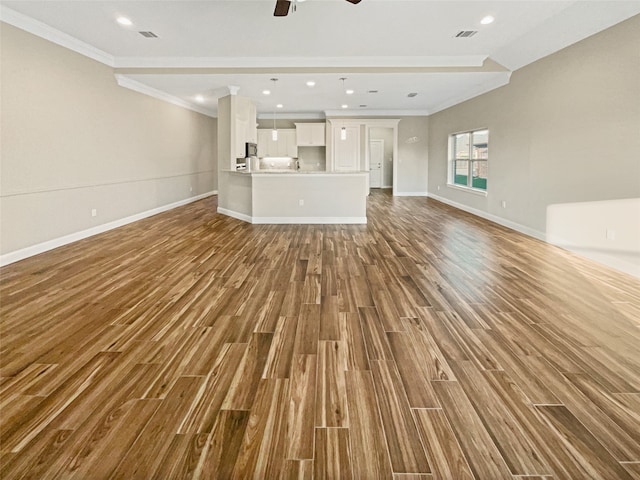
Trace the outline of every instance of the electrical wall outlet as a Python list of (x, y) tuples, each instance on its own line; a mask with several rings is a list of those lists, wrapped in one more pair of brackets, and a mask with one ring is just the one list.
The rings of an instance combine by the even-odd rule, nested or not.
[(303, 199), (299, 199), (299, 206), (304, 206), (304, 201)]
[(507, 203), (506, 200), (503, 200), (501, 203), (501, 205), (503, 209), (507, 207)]
[(96, 210), (95, 208), (91, 210), (91, 215), (92, 217), (96, 217), (97, 215), (97, 208)]
[(612, 241), (616, 240), (616, 231), (611, 229), (606, 229), (606, 239)]

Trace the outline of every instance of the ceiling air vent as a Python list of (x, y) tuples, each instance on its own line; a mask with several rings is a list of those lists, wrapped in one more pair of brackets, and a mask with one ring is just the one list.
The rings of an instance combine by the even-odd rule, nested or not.
[(143, 37), (148, 38), (158, 38), (158, 36), (154, 33), (150, 31), (139, 31), (139, 32)]
[(416, 97), (419, 94), (415, 92), (411, 92), (413, 93), (409, 93), (407, 96), (410, 98)]
[(377, 94), (378, 92), (378, 90), (369, 90), (368, 93), (371, 94)]
[(462, 30), (464, 31), (460, 31), (454, 36), (457, 38), (468, 38), (473, 36), (478, 32), (476, 31), (469, 30), (467, 31)]

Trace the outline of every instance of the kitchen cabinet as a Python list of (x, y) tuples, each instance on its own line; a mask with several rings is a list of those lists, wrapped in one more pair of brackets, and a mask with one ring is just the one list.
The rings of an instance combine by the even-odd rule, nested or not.
[(298, 154), (296, 142), (296, 130), (292, 129), (278, 129), (278, 141), (272, 141), (272, 129), (261, 129), (257, 131), (258, 141), (258, 157), (292, 157), (297, 158)]
[(325, 123), (296, 123), (296, 130), (297, 146), (326, 146), (325, 133)]
[(245, 157), (246, 151), (246, 143), (257, 143), (256, 105), (252, 102), (249, 102), (238, 110), (235, 120), (235, 158), (241, 158)]
[(235, 151), (236, 153), (235, 158), (241, 158), (245, 157), (245, 148), (246, 150), (245, 142), (248, 141), (246, 133), (248, 128), (247, 126), (248, 122), (245, 120), (238, 118), (237, 117), (235, 121), (236, 137), (235, 143), (236, 141)]
[(249, 110), (248, 115), (247, 123), (245, 131), (246, 133), (246, 142), (253, 143), (257, 143), (257, 125), (256, 116), (257, 112), (255, 103), (250, 103), (248, 110)]

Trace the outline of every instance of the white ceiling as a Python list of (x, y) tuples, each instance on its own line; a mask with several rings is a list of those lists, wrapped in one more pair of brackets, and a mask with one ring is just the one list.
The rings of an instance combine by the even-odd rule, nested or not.
[[(281, 19), (272, 16), (275, 0), (141, 1), (27, 1), (3, 0), (1, 19), (87, 54), (114, 67), (120, 84), (167, 99), (215, 116), (217, 97), (228, 94), (227, 86), (240, 86), (239, 94), (256, 99), (259, 113), (272, 113), (277, 102), (284, 105), (281, 116), (299, 116), (303, 113), (319, 114), (326, 111), (342, 114), (424, 114), (433, 112), (507, 83), (510, 72), (630, 17), (640, 13), (640, 0), (615, 1), (573, 0), (501, 1), (363, 0), (357, 6), (342, 0), (309, 0), (298, 5), (297, 11)], [(121, 14), (134, 21), (132, 27), (122, 27), (114, 21)], [(472, 38), (453, 38), (459, 30), (478, 30)], [(339, 77), (348, 77), (344, 85), (357, 91), (353, 96), (345, 95)], [(480, 21), (486, 15), (495, 16), (495, 23), (481, 26)], [(146, 39), (137, 31), (152, 31), (160, 38)], [(310, 78), (318, 82), (312, 90), (304, 84)], [(260, 93), (266, 88), (275, 90), (268, 98)], [(197, 94), (206, 97), (202, 104), (195, 101)], [(274, 88), (269, 78), (279, 78)], [(406, 98), (411, 91), (419, 94), (413, 98)]]

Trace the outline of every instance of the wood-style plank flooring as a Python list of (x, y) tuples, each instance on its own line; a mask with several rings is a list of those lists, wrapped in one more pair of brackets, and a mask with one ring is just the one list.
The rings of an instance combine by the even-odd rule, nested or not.
[(369, 198), (368, 226), (254, 226), (215, 213), (215, 196), (5, 267), (1, 271), (0, 472), (1, 478), (154, 479), (298, 478), (335, 479), (640, 479), (640, 282), (546, 244), (425, 198), (396, 198), (379, 191)]

